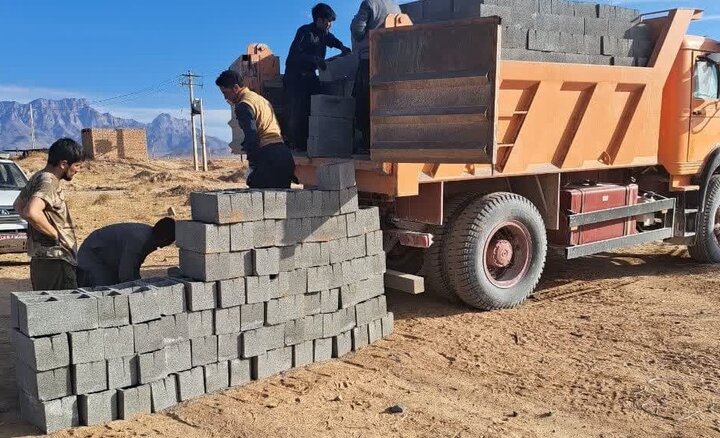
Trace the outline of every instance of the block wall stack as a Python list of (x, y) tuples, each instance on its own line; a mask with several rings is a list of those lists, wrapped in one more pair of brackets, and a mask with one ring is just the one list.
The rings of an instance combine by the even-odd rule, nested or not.
[(133, 129), (123, 128), (121, 129), (117, 129), (118, 153), (119, 158), (127, 159), (146, 160), (148, 159), (147, 139), (146, 129)]
[(349, 158), (353, 153), (355, 100), (350, 97), (327, 95), (312, 95), (311, 100), (311, 114), (309, 120), (308, 157), (314, 157)]
[(191, 194), (192, 221), (178, 222), (176, 231), (181, 267), (171, 269), (167, 276), (101, 288), (46, 292), (18, 292), (11, 295), (11, 329), (22, 418), (47, 432), (129, 418), (135, 414), (157, 412), (192, 398), (267, 377), (297, 367), (341, 357), (392, 333), (394, 318), (388, 311), (384, 294), (385, 255), (377, 208), (359, 208), (352, 163), (343, 163), (318, 169), (318, 190), (257, 191), (243, 190)]
[(86, 157), (90, 159), (102, 157), (143, 160), (148, 160), (146, 129), (132, 129), (124, 128), (116, 129), (86, 128), (81, 131), (81, 136), (83, 147)]

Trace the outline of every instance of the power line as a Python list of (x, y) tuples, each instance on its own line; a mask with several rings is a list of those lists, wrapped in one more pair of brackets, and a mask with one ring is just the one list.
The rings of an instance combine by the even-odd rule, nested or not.
[(162, 88), (166, 88), (173, 83), (176, 79), (175, 77), (170, 79), (166, 80), (149, 87), (128, 93), (108, 98), (96, 100), (89, 102), (91, 104), (96, 104), (108, 102), (119, 99), (123, 99), (123, 101), (127, 101), (128, 97), (152, 93), (156, 92)]

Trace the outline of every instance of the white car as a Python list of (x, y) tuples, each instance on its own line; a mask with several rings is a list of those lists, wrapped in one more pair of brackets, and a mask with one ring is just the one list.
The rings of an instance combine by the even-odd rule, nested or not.
[(9, 253), (18, 253), (26, 251), (28, 223), (21, 218), (13, 208), (13, 204), (20, 191), (28, 183), (28, 178), (18, 165), (9, 160), (0, 160), (0, 254)]

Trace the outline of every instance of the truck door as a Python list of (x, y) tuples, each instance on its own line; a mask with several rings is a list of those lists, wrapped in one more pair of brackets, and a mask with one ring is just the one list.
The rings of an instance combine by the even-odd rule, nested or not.
[(688, 162), (703, 161), (709, 152), (720, 144), (720, 70), (718, 62), (720, 54), (710, 54), (697, 52), (696, 59), (693, 69), (690, 127), (688, 155)]

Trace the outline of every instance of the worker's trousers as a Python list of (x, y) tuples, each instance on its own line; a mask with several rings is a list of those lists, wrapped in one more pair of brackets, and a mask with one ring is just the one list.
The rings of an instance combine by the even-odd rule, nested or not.
[(355, 119), (355, 129), (359, 130), (362, 134), (362, 143), (355, 148), (355, 153), (368, 153), (370, 146), (370, 95), (369, 72), (369, 60), (361, 59), (359, 65), (355, 81), (353, 95), (356, 104)]
[(311, 108), (311, 96), (320, 92), (320, 84), (319, 79), (314, 72), (310, 74), (297, 75), (293, 77), (286, 77), (284, 83), (286, 91), (288, 115), (286, 125), (288, 128), (288, 139), (292, 148), (296, 150), (303, 151), (307, 150), (307, 145), (309, 129), (309, 119)]
[(252, 170), (246, 181), (248, 187), (259, 189), (288, 189), (295, 178), (294, 173), (295, 168), (294, 159), (290, 150), (284, 143), (276, 143), (261, 147), (254, 157), (252, 162), (250, 163)]

